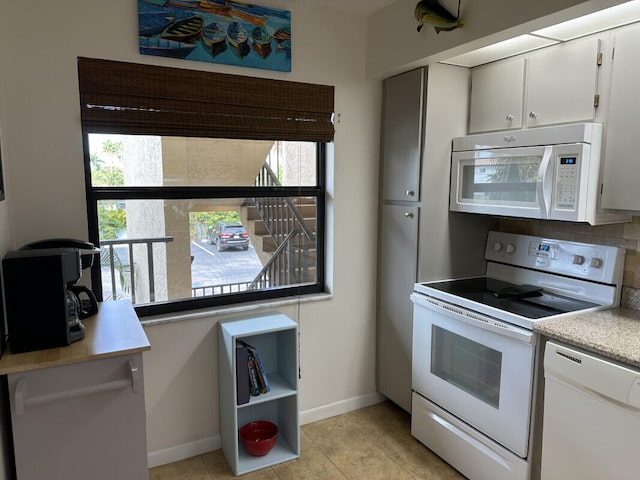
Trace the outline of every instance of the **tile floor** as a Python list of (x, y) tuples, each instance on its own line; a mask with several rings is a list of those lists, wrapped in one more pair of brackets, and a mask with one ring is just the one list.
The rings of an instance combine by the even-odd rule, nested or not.
[(245, 480), (375, 480), (379, 479), (398, 480), (422, 479), (427, 480), (455, 480), (465, 478), (411, 436), (410, 431), (410, 416), (392, 403), (385, 402), (331, 418), (301, 426), (301, 458), (235, 478), (220, 449), (215, 451), (178, 462), (150, 469), (150, 480), (205, 480), (241, 478)]

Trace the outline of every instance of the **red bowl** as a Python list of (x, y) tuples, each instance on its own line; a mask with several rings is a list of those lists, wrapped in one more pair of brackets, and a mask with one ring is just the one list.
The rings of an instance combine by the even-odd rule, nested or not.
[(254, 421), (245, 425), (240, 428), (240, 439), (247, 453), (253, 456), (264, 456), (272, 449), (276, 442), (278, 429), (276, 424), (266, 421)]

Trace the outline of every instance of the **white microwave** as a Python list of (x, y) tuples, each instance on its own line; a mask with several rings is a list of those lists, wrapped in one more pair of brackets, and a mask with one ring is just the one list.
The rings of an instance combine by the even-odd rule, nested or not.
[(601, 194), (601, 161), (602, 123), (579, 123), (502, 132), (471, 135), (453, 139), (451, 168), (450, 211), (503, 216), (590, 223), (591, 225), (632, 221), (629, 215), (601, 212), (599, 207)]

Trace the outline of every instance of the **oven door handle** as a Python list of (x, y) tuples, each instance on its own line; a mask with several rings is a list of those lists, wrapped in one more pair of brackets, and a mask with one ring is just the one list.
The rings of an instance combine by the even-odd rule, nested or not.
[(410, 298), (416, 304), (454, 318), (469, 325), (503, 336), (508, 337), (526, 344), (535, 344), (535, 336), (531, 331), (496, 320), (476, 312), (471, 311), (459, 306), (417, 293), (412, 293)]

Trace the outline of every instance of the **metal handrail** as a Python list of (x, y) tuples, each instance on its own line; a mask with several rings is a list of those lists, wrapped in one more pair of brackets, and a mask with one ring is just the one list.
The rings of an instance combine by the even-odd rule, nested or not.
[[(147, 248), (148, 269), (149, 281), (149, 297), (151, 302), (155, 302), (155, 286), (153, 256), (153, 243), (168, 243), (174, 241), (174, 237), (168, 236), (162, 237), (144, 238), (132, 239), (100, 240), (100, 247), (108, 247), (108, 259), (109, 263), (112, 295), (115, 300), (115, 294), (117, 290), (116, 281), (116, 270), (121, 268), (124, 270), (128, 269), (131, 292), (131, 303), (136, 304), (135, 279), (135, 269), (130, 267), (133, 263), (133, 244), (146, 244)], [(116, 259), (118, 256), (114, 249), (115, 245), (128, 245), (129, 264), (116, 267)], [(118, 264), (120, 262), (118, 257)]]
[(248, 289), (256, 289), (259, 284), (265, 284), (269, 278), (273, 278), (273, 275), (266, 275), (269, 273), (276, 274), (274, 268), (279, 262), (283, 253), (287, 251), (290, 241), (298, 235), (298, 231), (294, 229), (281, 244), (277, 247), (272, 256), (266, 264), (256, 276), (253, 281), (249, 285)]
[[(289, 198), (285, 198), (283, 203), (280, 198), (265, 197), (252, 199), (260, 217), (264, 223), (269, 234), (275, 243), (276, 249), (271, 258), (251, 283), (250, 288), (266, 288), (270, 286), (280, 286), (299, 282), (300, 278), (305, 278), (309, 267), (304, 261), (309, 251), (309, 243), (315, 242), (315, 234), (310, 230), (296, 206)], [(255, 184), (259, 186), (277, 186), (281, 185), (276, 175), (266, 162), (258, 174)], [(288, 248), (296, 237), (302, 237), (302, 241), (298, 243), (297, 249)]]
[[(266, 162), (263, 165), (255, 183), (256, 186), (281, 186), (277, 176)], [(308, 227), (304, 221), (304, 219), (290, 198), (285, 197), (285, 201), (291, 213), (298, 222), (300, 227), (308, 239), (313, 240), (315, 235)], [(274, 200), (270, 197), (263, 198), (260, 200)], [(260, 212), (262, 220), (266, 220), (262, 216), (262, 212)], [(257, 200), (255, 197), (254, 202)]]

